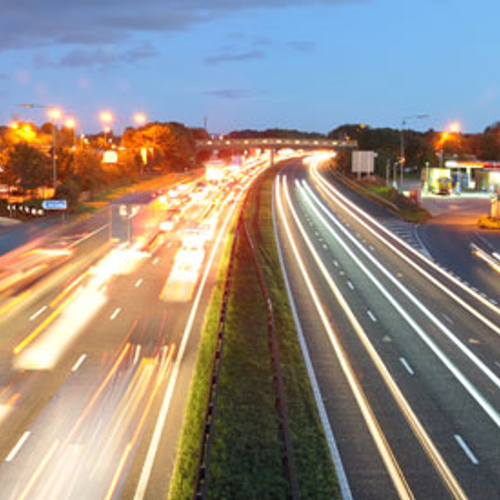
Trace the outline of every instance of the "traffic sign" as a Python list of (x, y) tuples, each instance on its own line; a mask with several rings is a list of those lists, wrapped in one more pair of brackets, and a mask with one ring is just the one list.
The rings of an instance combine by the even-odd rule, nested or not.
[(45, 210), (67, 210), (67, 200), (44, 200), (42, 203), (42, 208)]

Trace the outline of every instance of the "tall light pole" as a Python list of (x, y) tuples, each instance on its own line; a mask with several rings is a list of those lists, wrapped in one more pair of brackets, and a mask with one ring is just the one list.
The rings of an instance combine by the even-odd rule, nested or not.
[(405, 125), (409, 122), (407, 121), (427, 118), (431, 115), (427, 114), (419, 114), (417, 115), (407, 116), (402, 119), (401, 131), (400, 154), (400, 191), (402, 191), (403, 187), (404, 169), (405, 161), (405, 152), (404, 131)]
[(65, 127), (70, 129), (72, 130), (73, 138), (73, 150), (76, 150), (76, 131), (77, 123), (75, 119), (71, 117), (68, 117), (65, 122)]
[(53, 138), (53, 182), (54, 196), (55, 196), (57, 184), (57, 175), (56, 152), (56, 142), (57, 122), (62, 116), (61, 110), (57, 108), (52, 108), (48, 110), (48, 115), (52, 122)]
[(109, 130), (110, 132), (110, 126), (114, 120), (114, 118), (113, 114), (109, 111), (104, 111), (99, 114), (99, 118), (102, 123), (104, 126), (104, 134), (105, 132), (104, 138), (107, 145), (107, 134)]

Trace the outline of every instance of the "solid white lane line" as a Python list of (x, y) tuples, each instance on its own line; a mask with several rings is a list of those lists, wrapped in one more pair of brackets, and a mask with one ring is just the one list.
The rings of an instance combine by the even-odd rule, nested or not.
[(404, 367), (408, 372), (410, 375), (414, 375), (414, 371), (409, 364), (405, 358), (401, 357), (400, 360)]
[(120, 313), (121, 312), (121, 308), (119, 307), (117, 308), (116, 308), (114, 312), (112, 314), (110, 318), (111, 321), (115, 319)]
[(46, 305), (42, 307), (36, 312), (31, 316), (30, 316), (29, 320), (32, 321), (42, 314), (47, 308), (48, 306)]
[(377, 322), (377, 318), (375, 316), (372, 312), (371, 310), (367, 310), (367, 313), (370, 318), (373, 322)]
[(272, 214), (273, 226), (281, 269), (291, 308), (294, 321), (296, 327), (300, 345), (318, 409), (320, 417), (330, 451), (330, 455), (335, 467), (340, 487), (342, 500), (353, 500), (353, 497), (334, 433), (329, 421), (328, 416), (321, 391), (319, 387), (313, 365), (304, 335), (298, 314), (295, 301), (288, 276), (286, 271), (282, 248), (278, 231), (278, 226), (276, 214), (276, 193), (279, 177), (277, 177), (273, 191)]
[[(291, 248), (315, 308), (322, 322), (336, 356), (358, 407), (367, 426), (371, 436), (396, 490), (401, 499), (412, 499), (413, 495), (410, 488), (375, 415), (340, 341), (337, 333), (333, 328), (323, 307), (299, 251), (285, 214), (280, 188), (280, 183), (276, 182), (276, 195), (278, 210)], [(355, 329), (362, 328), (330, 276), (318, 255), (311, 240), (300, 222), (299, 218), (291, 202), (286, 182), (284, 180), (284, 198), (295, 222), (302, 238), (321, 271), (330, 285), (332, 291), (345, 311)]]
[(479, 465), (479, 461), (460, 435), (456, 434), (455, 433), (454, 437), (457, 442), (471, 462), (475, 465)]
[[(319, 183), (321, 189), (326, 193), (329, 198), (333, 200), (345, 210), (385, 245), (389, 248), (417, 271), (445, 293), (452, 298), (465, 309), (481, 321), (500, 336), (500, 328), (455, 293), (400, 251), (382, 235), (377, 232), (373, 227), (377, 228), (397, 241), (416, 257), (425, 262), (439, 273), (485, 305), (493, 312), (500, 316), (500, 309), (496, 305), (485, 299), (471, 289), (470, 284), (466, 281), (462, 283), (436, 263), (408, 244), (377, 221), (377, 220), (366, 213), (329, 184), (317, 171), (313, 170), (313, 176)], [(366, 218), (370, 223), (365, 222), (361, 217)], [(360, 215), (356, 215), (352, 210), (356, 211)]]
[(143, 279), (141, 278), (137, 280), (135, 284), (135, 287), (138, 288), (140, 287), (143, 282)]
[(72, 368), (71, 372), (76, 372), (80, 367), (87, 357), (87, 355), (86, 354), (82, 354)]
[(31, 433), (30, 431), (26, 431), (18, 441), (5, 460), (6, 462), (10, 462), (13, 460), (24, 444), (29, 437)]
[(471, 360), (496, 387), (500, 389), (500, 378), (464, 344), (429, 310), (407, 289), (371, 254), (354, 238), (349, 233), (320, 201), (307, 184), (304, 189), (299, 183), (299, 188), (304, 192), (308, 203), (321, 222), (365, 274), (380, 291), (447, 368), (453, 373), (455, 377), (490, 417), (499, 429), (500, 427), (500, 414), (453, 362), (449, 359), (435, 342), (407, 312), (365, 265), (352, 251), (314, 205), (312, 199), (326, 215), (389, 280), (398, 287), (401, 292), (405, 295), (428, 317), (463, 354)]
[(354, 286), (351, 282), (351, 281), (348, 280), (347, 283), (348, 287), (352, 290), (354, 290)]
[(231, 220), (240, 200), (248, 188), (240, 192), (233, 205), (230, 208), (213, 245), (208, 261), (205, 265), (205, 270), (202, 276), (180, 343), (177, 356), (172, 366), (170, 378), (164, 393), (160, 411), (154, 429), (139, 480), (135, 491), (134, 500), (143, 500), (145, 496), (151, 475), (154, 463), (166, 422), (181, 366), (194, 323), (203, 292), (205, 291), (205, 286), (223, 236)]

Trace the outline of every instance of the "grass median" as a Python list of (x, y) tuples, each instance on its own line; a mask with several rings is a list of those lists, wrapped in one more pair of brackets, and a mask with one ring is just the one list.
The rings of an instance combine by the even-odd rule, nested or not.
[[(227, 312), (226, 333), (209, 471), (209, 498), (288, 498), (289, 486), (283, 463), (284, 446), (280, 433), (267, 331), (266, 310), (248, 244), (243, 235), (238, 240), (232, 285)], [(275, 171), (269, 171), (257, 183), (250, 195), (245, 214), (252, 237), (259, 248), (259, 259), (262, 265), (272, 300), (279, 343), (293, 446), (298, 473), (301, 498), (330, 499), (339, 497), (339, 491), (301, 351), (280, 268), (271, 216), (271, 190)], [(191, 387), (186, 418), (169, 497), (176, 500), (193, 498), (200, 443), (222, 293), (222, 287), (217, 287), (205, 324), (196, 371)]]

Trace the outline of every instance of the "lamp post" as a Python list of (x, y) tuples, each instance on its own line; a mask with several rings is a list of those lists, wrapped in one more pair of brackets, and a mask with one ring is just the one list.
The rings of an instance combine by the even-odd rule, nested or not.
[(65, 127), (68, 128), (72, 130), (73, 138), (73, 150), (76, 150), (76, 130), (77, 124), (75, 119), (71, 117), (68, 117), (65, 122)]
[(404, 129), (407, 124), (409, 120), (414, 120), (427, 118), (431, 115), (427, 114), (419, 114), (417, 115), (407, 116), (402, 119), (401, 130), (400, 153), (400, 191), (402, 191), (403, 187), (404, 170), (405, 160), (405, 150), (404, 133)]
[(51, 120), (52, 124), (53, 138), (53, 182), (54, 196), (55, 196), (57, 184), (57, 174), (56, 151), (56, 142), (57, 122), (62, 116), (61, 110), (57, 108), (52, 108), (48, 110), (48, 115)]
[(111, 130), (110, 126), (114, 120), (114, 117), (112, 113), (108, 111), (104, 111), (99, 114), (99, 118), (102, 123), (104, 126), (104, 138), (107, 145), (107, 133)]

